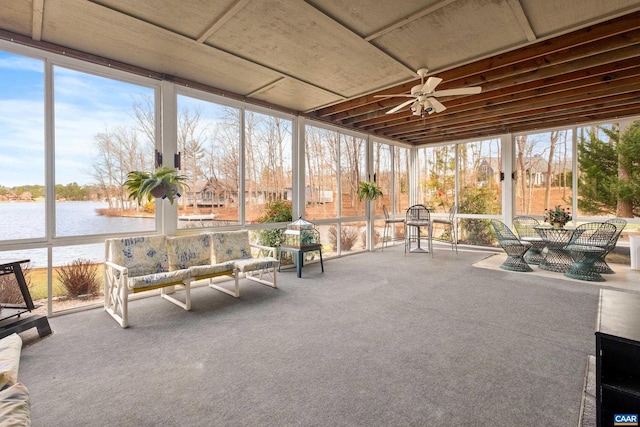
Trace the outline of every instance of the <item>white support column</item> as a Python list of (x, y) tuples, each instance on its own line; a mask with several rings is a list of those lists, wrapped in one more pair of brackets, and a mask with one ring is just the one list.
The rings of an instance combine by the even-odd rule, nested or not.
[(306, 174), (305, 151), (306, 146), (305, 142), (306, 135), (305, 131), (306, 121), (305, 117), (297, 116), (293, 123), (295, 131), (292, 132), (292, 156), (293, 160), (292, 181), (292, 216), (294, 219), (305, 215), (305, 184)]
[(409, 189), (409, 207), (417, 203), (418, 197), (418, 179), (419, 175), (418, 170), (418, 152), (416, 147), (412, 147), (409, 152), (409, 180), (410, 184)]
[(243, 227), (245, 226), (246, 198), (245, 190), (246, 190), (245, 170), (246, 166), (246, 156), (245, 152), (246, 148), (246, 122), (245, 124), (246, 110), (244, 106), (240, 110), (240, 138), (239, 161), (239, 171), (238, 206), (238, 214), (240, 223)]
[[(366, 237), (366, 250), (371, 251), (375, 249), (374, 240), (374, 232), (375, 216), (374, 201), (367, 201), (366, 204), (365, 213), (367, 218)], [(367, 163), (367, 181), (373, 181), (374, 177), (373, 146), (374, 143), (371, 135), (367, 135), (366, 155)]]
[(515, 200), (515, 194), (514, 190), (515, 182), (514, 177), (515, 177), (513, 165), (514, 165), (514, 141), (513, 134), (508, 134), (500, 137), (501, 141), (502, 171), (504, 174), (504, 179), (502, 183), (502, 213), (506, 224), (510, 227), (512, 227), (512, 220), (514, 216)]
[[(175, 84), (171, 82), (162, 80), (161, 85), (160, 94), (156, 95), (156, 146), (158, 151), (162, 153), (162, 165), (168, 167), (174, 168), (174, 157), (177, 152), (177, 96)], [(175, 235), (177, 228), (177, 213), (178, 205), (177, 200), (172, 204), (166, 199), (156, 199), (156, 219), (158, 227), (162, 234), (171, 235)]]

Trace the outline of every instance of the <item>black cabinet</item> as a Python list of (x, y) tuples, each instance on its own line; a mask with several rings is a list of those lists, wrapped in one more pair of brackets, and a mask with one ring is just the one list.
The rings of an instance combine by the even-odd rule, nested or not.
[(637, 419), (640, 415), (640, 294), (601, 289), (596, 330), (596, 388), (597, 426), (613, 426), (615, 422), (620, 421), (615, 419), (615, 415), (635, 415)]

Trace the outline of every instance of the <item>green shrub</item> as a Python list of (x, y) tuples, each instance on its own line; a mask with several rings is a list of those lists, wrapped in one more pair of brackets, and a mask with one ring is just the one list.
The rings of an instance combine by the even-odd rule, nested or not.
[[(482, 188), (468, 187), (462, 190), (460, 197), (460, 213), (477, 213), (492, 214), (499, 213), (499, 194), (494, 190), (490, 188)], [(462, 234), (461, 241), (472, 245), (491, 246), (495, 245), (496, 239), (490, 224), (490, 220), (484, 219), (462, 219), (460, 223)]]
[(68, 296), (73, 297), (88, 295), (94, 296), (98, 294), (100, 289), (100, 283), (97, 277), (97, 266), (89, 260), (80, 258), (58, 268), (57, 273), (58, 279), (66, 291)]
[[(278, 200), (270, 201), (265, 206), (265, 212), (257, 220), (258, 223), (271, 223), (292, 222), (292, 212), (291, 203), (280, 199)], [(257, 232), (258, 239), (258, 243), (265, 246), (277, 247), (280, 246), (283, 240), (284, 232), (286, 228), (280, 228), (278, 229), (264, 229)]]

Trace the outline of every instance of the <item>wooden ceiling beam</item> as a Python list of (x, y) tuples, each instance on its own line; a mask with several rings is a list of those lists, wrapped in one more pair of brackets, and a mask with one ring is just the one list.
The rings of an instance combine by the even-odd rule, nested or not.
[[(542, 64), (533, 61), (521, 67), (507, 67), (480, 74), (466, 80), (461, 86), (482, 86), (483, 92), (487, 92), (518, 84), (557, 76), (578, 70), (588, 69), (609, 63), (637, 57), (640, 50), (640, 29), (627, 33), (627, 38), (620, 38), (614, 41), (607, 39), (599, 45), (585, 46), (559, 57), (550, 58)], [(330, 120), (346, 125), (350, 125), (358, 122), (363, 114), (367, 117), (385, 114), (387, 110), (400, 103), (405, 98), (384, 98), (378, 100), (377, 104), (369, 104), (330, 116)], [(441, 90), (457, 86), (453, 83), (447, 82), (437, 88)], [(475, 96), (481, 97), (482, 93)]]
[[(517, 133), (528, 132), (534, 130), (530, 124), (519, 124), (515, 123), (509, 130), (494, 128), (496, 129), (477, 129), (468, 132), (451, 134), (453, 133), (432, 134), (426, 135), (422, 138), (404, 142), (414, 146), (420, 146), (432, 144), (465, 140), (476, 138), (482, 138), (493, 137), (507, 133)], [(557, 127), (576, 126), (601, 121), (613, 121), (617, 120), (621, 117), (631, 116), (640, 114), (640, 105), (636, 104), (631, 108), (623, 107), (619, 109), (614, 108), (607, 110), (603, 110), (577, 118), (573, 115), (569, 115), (559, 118), (539, 122), (544, 124), (545, 129)]]
[[(455, 127), (455, 133), (462, 134), (469, 131), (487, 131), (491, 130), (494, 134), (502, 132), (508, 132), (515, 124), (545, 124), (549, 120), (553, 120), (559, 117), (574, 117), (578, 119), (581, 117), (589, 117), (603, 109), (616, 109), (617, 112), (636, 108), (636, 104), (637, 94), (629, 93), (614, 97), (602, 99), (600, 103), (594, 103), (589, 101), (572, 103), (570, 106), (559, 106), (548, 108), (540, 108), (529, 111), (527, 115), (515, 114), (507, 115), (498, 117), (493, 120), (476, 120), (472, 125), (471, 121), (463, 126)], [(431, 126), (426, 128), (427, 134), (440, 133), (452, 133), (450, 127), (444, 126)], [(409, 142), (423, 138), (425, 132), (423, 131), (413, 135), (409, 134), (402, 136), (402, 140)]]
[(477, 124), (495, 121), (504, 116), (520, 117), (524, 118), (539, 109), (550, 111), (554, 109), (569, 109), (574, 104), (579, 104), (585, 107), (602, 102), (607, 98), (614, 99), (626, 96), (636, 97), (640, 96), (640, 91), (632, 84), (625, 86), (614, 87), (607, 90), (593, 91), (578, 95), (564, 97), (563, 100), (552, 101), (544, 100), (523, 103), (517, 102), (495, 109), (489, 108), (472, 115), (468, 115), (463, 120), (456, 123), (453, 119), (447, 120), (431, 120), (427, 117), (427, 123), (415, 123), (410, 126), (398, 126), (375, 132), (377, 134), (383, 134), (389, 137), (399, 138), (418, 133), (427, 132), (436, 127), (442, 127), (453, 131), (471, 121), (478, 121)]
[[(598, 86), (611, 86), (612, 82), (634, 78), (640, 83), (640, 57), (602, 67), (598, 70), (593, 69), (595, 76), (573, 80), (574, 72), (566, 75), (566, 82), (556, 83), (558, 79), (551, 82), (556, 84), (546, 86), (539, 82), (532, 82), (500, 90), (497, 95), (487, 94), (474, 102), (463, 103), (447, 102), (447, 114), (439, 113), (435, 120), (445, 120), (456, 114), (462, 118), (464, 113), (472, 113), (478, 109), (489, 105), (494, 106), (511, 103), (516, 101), (525, 102), (529, 100), (536, 100), (541, 96), (548, 95), (562, 97), (577, 91), (582, 92), (586, 89), (591, 90)], [(359, 123), (357, 128), (372, 132), (385, 127), (407, 123), (407, 121), (402, 119), (395, 121), (382, 118), (377, 118), (367, 122)], [(408, 116), (412, 118), (416, 121), (414, 116)], [(577, 77), (581, 77), (585, 74), (581, 74)]]
[[(517, 99), (522, 100), (550, 93), (572, 90), (580, 90), (592, 86), (607, 84), (608, 82), (638, 75), (640, 82), (640, 57), (628, 60), (567, 74), (542, 81), (533, 81), (525, 84), (508, 87), (471, 97), (464, 97), (446, 101), (446, 114), (439, 113), (438, 117), (456, 113), (469, 112), (487, 105), (495, 105), (507, 102), (512, 102)], [(405, 114), (401, 115), (395, 115), (379, 116), (354, 124), (359, 129), (367, 131), (375, 131), (382, 128), (415, 120), (414, 116)]]
[[(580, 78), (579, 72), (583, 70), (583, 75), (601, 72), (610, 64), (629, 60), (633, 63), (640, 64), (640, 58), (637, 54), (640, 50), (640, 44), (633, 45), (568, 62), (561, 63), (529, 71), (516, 75), (510, 75), (499, 79), (495, 76), (489, 76), (493, 79), (481, 85), (484, 91), (477, 95), (457, 97), (458, 102), (465, 102), (469, 103), (477, 100), (489, 98), (495, 95), (495, 90), (510, 90), (514, 87), (528, 83), (543, 85), (553, 84), (554, 77), (558, 81), (563, 80), (568, 74), (571, 78)], [(371, 106), (351, 111), (352, 116), (347, 117), (342, 114), (331, 117), (332, 121), (349, 126), (360, 127), (360, 122), (379, 117), (389, 117), (390, 120), (399, 114), (407, 114), (407, 111), (386, 116), (386, 111), (396, 105), (405, 97), (398, 100), (384, 100), (380, 102), (376, 109), (371, 110)], [(447, 98), (438, 98), (448, 107)]]
[(411, 138), (403, 138), (399, 140), (412, 145), (418, 145), (427, 142), (431, 143), (437, 141), (445, 135), (452, 139), (465, 140), (470, 134), (484, 135), (485, 137), (498, 135), (508, 133), (527, 131), (534, 131), (542, 128), (543, 124), (545, 129), (552, 127), (550, 123), (564, 120), (568, 122), (573, 120), (572, 124), (578, 123), (582, 123), (595, 120), (599, 117), (604, 116), (618, 118), (638, 114), (640, 107), (636, 104), (630, 103), (626, 105), (612, 105), (608, 108), (604, 109), (576, 110), (562, 114), (545, 115), (536, 117), (536, 120), (526, 121), (519, 121), (490, 125), (485, 125), (460, 131), (452, 132), (448, 130), (435, 130), (431, 132), (421, 134)]
[[(532, 45), (501, 54), (460, 67), (440, 72), (437, 74), (446, 81), (455, 81), (503, 67), (554, 53), (585, 44), (592, 44), (602, 39), (640, 28), (640, 12), (635, 12), (627, 15), (569, 33), (563, 36), (541, 41)], [(368, 104), (377, 102), (372, 93), (325, 108), (320, 109), (314, 112), (315, 117), (325, 117)], [(381, 91), (375, 94), (390, 94), (408, 92), (412, 86), (421, 81), (417, 79), (411, 82)]]

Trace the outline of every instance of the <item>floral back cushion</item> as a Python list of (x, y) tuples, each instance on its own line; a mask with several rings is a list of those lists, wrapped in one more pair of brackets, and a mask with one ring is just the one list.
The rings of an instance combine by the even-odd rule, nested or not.
[(248, 230), (241, 230), (239, 231), (235, 231), (212, 233), (212, 251), (216, 263), (221, 263), (233, 260), (247, 258), (251, 258), (251, 251)]
[(152, 236), (145, 236), (111, 239), (107, 242), (110, 246), (110, 252), (109, 256), (111, 261), (121, 266), (127, 267), (129, 271), (129, 277), (134, 277), (168, 271), (168, 260), (166, 248), (166, 236), (162, 235), (156, 235)]
[(206, 265), (211, 264), (211, 235), (206, 233), (194, 235), (171, 237), (167, 237), (167, 246), (169, 269), (174, 270), (185, 269), (193, 266)]

